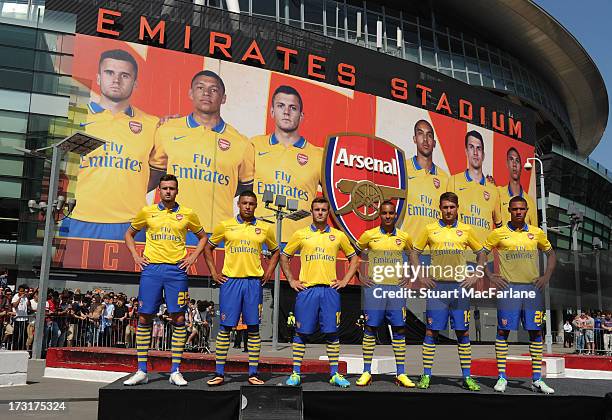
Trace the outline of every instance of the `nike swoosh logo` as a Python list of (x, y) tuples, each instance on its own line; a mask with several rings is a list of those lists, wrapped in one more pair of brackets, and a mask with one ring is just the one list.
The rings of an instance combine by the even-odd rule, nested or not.
[(261, 156), (271, 153), (269, 152), (258, 152), (258, 155)]
[(408, 179), (412, 179), (416, 178), (416, 176), (408, 176)]
[(94, 123), (92, 122), (87, 122), (83, 123), (83, 122), (79, 124), (81, 126), (79, 127), (84, 127), (88, 125)]
[(179, 140), (186, 137), (185, 135), (183, 136), (175, 136), (174, 135), (173, 140), (177, 141), (175, 140)]
[(467, 189), (467, 187), (462, 187), (464, 188), (458, 188), (459, 192), (460, 191)]

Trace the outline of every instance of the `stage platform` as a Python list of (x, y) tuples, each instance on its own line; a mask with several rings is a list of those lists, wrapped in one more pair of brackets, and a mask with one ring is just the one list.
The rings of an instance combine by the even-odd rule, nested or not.
[[(348, 375), (351, 388), (343, 389), (329, 386), (327, 374), (310, 374), (303, 377), (302, 391), (304, 419), (357, 419), (421, 417), (429, 419), (452, 418), (486, 419), (490, 420), (531, 418), (546, 419), (603, 419), (612, 418), (612, 393), (610, 381), (567, 379), (547, 379), (547, 383), (557, 391), (554, 395), (536, 394), (530, 391), (528, 380), (510, 380), (506, 394), (495, 393), (492, 388), (496, 380), (492, 378), (477, 378), (482, 387), (481, 392), (469, 392), (460, 387), (461, 379), (457, 377), (433, 377), (431, 389), (425, 390), (398, 388), (393, 382), (393, 375), (374, 375), (375, 380), (371, 386), (363, 388), (354, 386), (357, 375)], [(150, 373), (150, 382), (145, 385), (130, 387), (122, 386), (122, 379), (99, 389), (99, 420), (148, 420), (173, 418), (192, 419), (239, 419), (240, 387), (246, 384), (246, 375), (231, 374), (226, 376), (227, 383), (222, 386), (211, 388), (204, 383), (213, 376), (204, 373), (188, 372), (183, 375), (191, 383), (181, 388), (169, 384), (167, 374)], [(262, 374), (261, 378), (272, 386), (284, 386), (286, 375)], [(275, 419), (271, 410), (267, 415), (260, 418)], [(266, 386), (261, 392), (275, 392)]]

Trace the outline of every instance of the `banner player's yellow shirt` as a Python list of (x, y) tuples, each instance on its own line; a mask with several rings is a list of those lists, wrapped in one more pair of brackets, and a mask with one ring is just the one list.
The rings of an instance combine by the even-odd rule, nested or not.
[(476, 237), (473, 228), (466, 224), (457, 221), (452, 225), (447, 225), (441, 219), (437, 222), (429, 224), (413, 242), (413, 248), (421, 254), (428, 245), (431, 251), (431, 262), (429, 271), (429, 275), (435, 279), (441, 281), (456, 281), (455, 274), (460, 270), (464, 270), (467, 262), (466, 255), (468, 248), (476, 252), (482, 251), (483, 247)]
[(230, 278), (261, 277), (264, 273), (261, 263), (262, 246), (265, 242), (270, 253), (279, 248), (275, 238), (275, 226), (255, 219), (250, 222), (245, 222), (238, 214), (236, 217), (223, 221), (215, 227), (208, 241), (214, 248), (224, 241), (225, 256), (222, 274)]
[(425, 227), (429, 223), (435, 222), (441, 218), (439, 207), (439, 196), (446, 191), (449, 176), (434, 163), (429, 171), (419, 166), (415, 155), (406, 163), (407, 173), (407, 184), (406, 211), (403, 223), (402, 228), (411, 238), (415, 238)]
[(127, 223), (143, 207), (147, 204), (146, 197), (149, 178), (149, 157), (153, 148), (154, 140), (158, 119), (130, 106), (123, 112), (113, 114), (95, 102), (89, 102), (86, 121), (79, 124), (85, 132), (108, 142), (80, 159), (75, 194), (77, 204), (71, 216), (75, 219), (87, 222), (104, 223)]
[[(509, 185), (498, 187), (500, 199), (500, 213), (503, 225), (507, 223), (511, 220), (510, 213), (508, 210), (510, 200), (513, 196)], [(533, 199), (530, 195), (525, 193), (521, 187), (519, 196), (525, 199), (527, 202), (528, 209), (525, 221), (528, 225), (538, 226), (537, 207)]]
[(144, 207), (132, 220), (130, 228), (136, 232), (146, 227), (146, 241), (144, 255), (151, 263), (162, 263), (175, 264), (184, 258), (186, 254), (186, 235), (188, 230), (196, 234), (203, 230), (198, 218), (192, 209), (181, 206), (177, 203), (172, 209), (168, 209), (161, 203)]
[(165, 169), (167, 173), (175, 175), (179, 181), (179, 199), (186, 205), (194, 209), (201, 219), (204, 229), (209, 232), (222, 221), (234, 217), (234, 198), (239, 184), (251, 185), (253, 178), (254, 165), (253, 158), (253, 148), (248, 139), (222, 120), (218, 125), (209, 130), (197, 122), (191, 114), (183, 118), (171, 119), (159, 128), (155, 137), (155, 148), (151, 160), (151, 166), (156, 169)]
[[(298, 209), (310, 210), (310, 203), (315, 198), (321, 177), (322, 148), (313, 145), (302, 137), (291, 146), (287, 147), (278, 141), (275, 134), (252, 137), (254, 148), (255, 170), (254, 176), (253, 191), (257, 194), (259, 203), (262, 203), (256, 210), (256, 217), (270, 216), (274, 213), (264, 208), (262, 199), (265, 190), (269, 189), (275, 194), (283, 194), (289, 199), (298, 199)], [(308, 219), (297, 221), (286, 219), (283, 221), (282, 238), (277, 238), (279, 242), (286, 242), (296, 230), (310, 225)]]
[(510, 222), (491, 232), (484, 245), (485, 252), (489, 252), (494, 248), (498, 250), (499, 256), (500, 273), (503, 278), (512, 283), (530, 284), (539, 277), (539, 254), (538, 250), (548, 252), (553, 248), (542, 229), (535, 226), (526, 224), (522, 229), (515, 229)]
[(459, 221), (472, 227), (475, 235), (479, 242), (483, 243), (492, 230), (501, 225), (500, 207), (498, 190), (496, 186), (487, 182), (484, 174), (480, 180), (472, 180), (467, 169), (465, 172), (459, 173), (450, 177), (448, 182), (447, 191), (456, 193), (459, 198)]
[[(375, 228), (367, 230), (360, 236), (356, 245), (359, 251), (369, 250), (368, 255), (368, 277), (373, 280), (373, 273), (374, 267), (383, 267), (382, 269), (376, 269), (384, 273), (384, 267), (388, 266), (395, 267), (404, 263), (404, 251), (412, 250), (412, 241), (407, 233), (396, 228), (390, 233), (386, 232), (380, 226)], [(378, 284), (387, 284), (398, 285), (400, 279), (397, 277), (386, 277)]]
[(319, 284), (330, 285), (333, 280), (337, 279), (336, 266), (337, 255), (340, 248), (348, 259), (355, 255), (355, 250), (351, 244), (347, 236), (342, 232), (329, 226), (322, 230), (317, 229), (313, 224), (309, 226), (298, 230), (294, 233), (282, 252), (286, 257), (291, 257), (299, 250), (301, 266), (299, 275), (299, 279), (302, 284), (307, 287)]

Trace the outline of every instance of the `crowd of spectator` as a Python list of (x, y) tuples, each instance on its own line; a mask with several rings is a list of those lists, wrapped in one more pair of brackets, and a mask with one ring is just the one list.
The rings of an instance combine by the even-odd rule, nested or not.
[(587, 311), (566, 320), (563, 327), (564, 335), (564, 347), (571, 348), (575, 348), (576, 353), (591, 355), (603, 355), (612, 356), (612, 312), (595, 311), (591, 312)]
[[(82, 293), (80, 289), (60, 291), (49, 289), (45, 302), (44, 347), (98, 346), (135, 348), (136, 329), (138, 321), (138, 301), (136, 297), (129, 297), (122, 293), (98, 290)], [(36, 311), (39, 303), (38, 289), (20, 285), (13, 291), (9, 286), (1, 285), (0, 290), (0, 347), (5, 349), (30, 351), (33, 343)], [(186, 345), (187, 351), (210, 352), (209, 340), (215, 316), (215, 306), (213, 302), (192, 299), (186, 310), (186, 321), (189, 333)], [(170, 349), (171, 329), (170, 316), (163, 302), (154, 320), (152, 348), (161, 350)]]

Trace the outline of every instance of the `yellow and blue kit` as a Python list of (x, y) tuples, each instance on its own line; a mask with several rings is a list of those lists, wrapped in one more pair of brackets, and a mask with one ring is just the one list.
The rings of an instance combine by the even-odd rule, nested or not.
[[(547, 252), (551, 251), (552, 247), (544, 232), (537, 227), (526, 224), (518, 230), (509, 222), (503, 226), (491, 232), (484, 245), (485, 252), (490, 252), (494, 249), (498, 249), (499, 257), (499, 267), (501, 276), (509, 282), (509, 287), (503, 291), (508, 292), (508, 297), (498, 297), (497, 302), (498, 328), (504, 330), (517, 330), (521, 321), (526, 330), (540, 330), (543, 319), (543, 304), (541, 291), (533, 284), (539, 276), (539, 251)], [(531, 292), (532, 298), (524, 296)], [(528, 292), (518, 295), (514, 292)]]
[[(389, 277), (382, 275), (387, 267), (391, 267), (395, 270), (397, 265), (402, 266), (406, 260), (404, 252), (412, 249), (412, 242), (407, 233), (396, 228), (390, 233), (386, 232), (380, 226), (366, 231), (359, 237), (356, 247), (361, 252), (368, 250), (368, 277), (376, 283), (371, 287), (363, 287), (362, 299), (366, 320), (366, 325), (373, 327), (379, 327), (386, 318), (391, 326), (400, 327), (405, 325), (406, 309), (406, 299), (401, 296), (400, 278), (396, 275)], [(378, 276), (382, 277), (379, 281)]]
[(469, 330), (469, 297), (463, 295), (460, 282), (465, 278), (467, 270), (466, 252), (468, 248), (476, 252), (482, 251), (482, 245), (477, 239), (471, 226), (457, 221), (451, 225), (447, 225), (440, 219), (438, 222), (429, 224), (413, 242), (414, 249), (420, 254), (428, 245), (431, 251), (431, 265), (420, 269), (428, 269), (428, 274), (436, 280), (435, 296), (428, 297), (426, 301), (426, 308), (427, 328), (434, 330), (442, 330), (446, 329), (449, 316), (451, 328), (457, 330)]
[[(502, 225), (510, 222), (511, 218), (510, 213), (508, 210), (510, 200), (516, 195), (513, 195), (509, 185), (498, 187), (500, 200), (500, 212), (502, 223)], [(517, 195), (523, 198), (527, 201), (528, 210), (525, 220), (528, 225), (538, 226), (537, 209), (536, 205), (533, 199), (530, 195), (525, 193), (521, 186), (520, 193)]]
[(340, 294), (329, 285), (337, 278), (336, 267), (337, 254), (341, 249), (348, 259), (355, 255), (355, 251), (346, 235), (342, 232), (327, 225), (323, 230), (317, 229), (314, 224), (294, 233), (282, 252), (285, 256), (291, 257), (299, 250), (301, 266), (299, 280), (307, 289), (300, 291), (297, 295), (295, 306), (295, 314), (297, 325), (296, 331), (301, 334), (310, 334), (315, 332), (317, 325), (321, 324), (321, 332), (328, 334), (336, 333), (340, 320)]
[(197, 122), (192, 113), (185, 117), (170, 120), (158, 128), (155, 138), (155, 147), (150, 160), (152, 168), (162, 170), (177, 177), (179, 181), (179, 198), (183, 204), (194, 209), (201, 219), (204, 228), (208, 233), (223, 220), (233, 217), (234, 198), (239, 185), (251, 186), (253, 180), (254, 164), (253, 147), (249, 140), (230, 125), (222, 120), (212, 129), (208, 129)]
[[(257, 136), (251, 139), (254, 146), (255, 171), (254, 176), (253, 190), (262, 204), (256, 209), (256, 217), (269, 217), (272, 213), (263, 206), (262, 196), (265, 190), (270, 190), (275, 194), (283, 194), (289, 199), (297, 199), (299, 209), (310, 210), (310, 203), (316, 196), (321, 179), (322, 148), (315, 146), (302, 137), (291, 146), (287, 147), (280, 143), (274, 134)], [(307, 218), (300, 221), (294, 221), (286, 219), (283, 224), (282, 237), (276, 239), (280, 242), (287, 242), (295, 231), (308, 225)]]
[(196, 214), (191, 209), (181, 206), (177, 203), (172, 209), (168, 209), (161, 203), (144, 207), (132, 220), (130, 228), (137, 232), (146, 227), (146, 240), (144, 255), (150, 263), (142, 270), (139, 289), (139, 312), (145, 314), (156, 314), (164, 296), (169, 313), (183, 312), (189, 302), (187, 274), (185, 270), (179, 268), (180, 261), (186, 256), (186, 235), (188, 230), (195, 234), (200, 233), (203, 229)]
[(234, 218), (224, 220), (215, 227), (208, 241), (211, 246), (216, 247), (224, 243), (225, 255), (222, 273), (229, 279), (220, 286), (220, 296), (219, 300), (221, 319), (220, 324), (227, 327), (236, 327), (241, 314), (246, 325), (256, 325), (260, 324), (263, 295), (261, 281), (264, 271), (261, 265), (261, 253), (265, 243), (270, 253), (278, 249), (273, 226), (259, 221), (255, 217), (251, 222), (244, 221), (239, 215)]
[[(123, 112), (113, 114), (97, 103), (89, 102), (86, 121), (79, 124), (86, 133), (107, 141), (101, 147), (80, 158), (75, 193), (77, 204), (71, 216), (63, 221), (59, 230), (59, 236), (66, 237), (122, 240), (132, 218), (146, 203), (147, 188), (150, 176), (149, 159), (153, 146), (158, 119), (130, 106)], [(101, 207), (100, 200), (104, 200), (105, 204)]]

